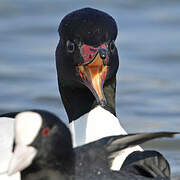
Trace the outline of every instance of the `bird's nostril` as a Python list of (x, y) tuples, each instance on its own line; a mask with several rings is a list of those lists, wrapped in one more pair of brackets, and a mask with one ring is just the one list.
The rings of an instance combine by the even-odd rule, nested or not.
[(88, 57), (90, 60), (92, 57), (92, 55), (90, 53)]
[(104, 59), (106, 58), (107, 54), (107, 50), (103, 48), (99, 48), (101, 49), (98, 49), (98, 51), (100, 55), (101, 58)]
[(106, 53), (105, 55), (104, 53), (100, 55), (102, 59), (105, 59), (106, 57)]

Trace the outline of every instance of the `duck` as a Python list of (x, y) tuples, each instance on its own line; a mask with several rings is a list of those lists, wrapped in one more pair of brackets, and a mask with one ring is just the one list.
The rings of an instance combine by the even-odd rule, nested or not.
[[(20, 171), (22, 180), (60, 180), (58, 179), (67, 180), (71, 180), (75, 179), (84, 180), (97, 180), (116, 179), (114, 180), (139, 179), (145, 180), (151, 179), (153, 180), (160, 179), (164, 180), (170, 178), (163, 175), (161, 177), (161, 172), (158, 172), (149, 177), (139, 175), (138, 172), (134, 173), (126, 169), (119, 171), (114, 171), (109, 168), (109, 160), (119, 151), (130, 146), (134, 146), (155, 138), (166, 137), (173, 137), (177, 132), (167, 132), (145, 133), (125, 135), (108, 136), (87, 144), (74, 148), (73, 147), (70, 129), (62, 122), (62, 120), (52, 113), (42, 110), (31, 110), (23, 112), (17, 113), (14, 124), (14, 137), (15, 135), (13, 153), (10, 160), (7, 172), (9, 176)], [(145, 168), (144, 173), (148, 170)]]
[[(158, 176), (163, 177), (170, 177), (170, 167), (168, 162), (164, 156), (160, 153), (156, 151), (152, 150), (146, 150), (142, 152), (138, 151), (133, 152), (129, 155), (128, 156), (124, 162), (120, 162), (123, 164), (120, 170), (126, 171), (134, 174), (146, 177), (154, 177)], [(6, 145), (1, 143), (1, 151), (2, 153), (4, 149), (4, 154), (5, 154), (4, 158), (6, 166), (9, 162), (10, 156), (11, 154), (13, 141), (15, 137), (14, 136), (15, 133), (12, 130), (14, 126), (14, 122), (16, 118), (17, 115), (22, 113), (21, 111), (17, 112), (12, 112), (1, 115), (0, 119), (1, 123), (1, 127), (2, 137), (6, 136), (6, 140), (8, 137), (8, 145), (6, 142)], [(0, 178), (2, 178), (5, 180), (21, 180), (19, 171), (11, 176), (7, 176), (4, 169), (2, 170), (1, 168), (0, 174)], [(43, 110), (35, 110), (31, 109), (33, 110), (28, 110), (26, 111), (36, 112), (49, 121), (55, 121), (52, 119), (58, 118), (50, 113)], [(109, 169), (111, 169), (114, 159), (117, 155), (118, 154), (124, 150), (122, 149), (118, 151), (112, 156), (108, 156), (107, 154), (107, 157), (111, 157), (112, 158), (108, 158), (109, 164)], [(27, 117), (27, 116), (22, 116), (26, 118), (23, 119), (35, 119), (32, 115), (28, 118)], [(84, 148), (84, 152), (87, 152), (88, 150), (89, 145)], [(78, 160), (83, 158), (76, 156)], [(4, 128), (4, 124), (9, 128)], [(5, 129), (9, 130), (4, 133)], [(22, 129), (26, 129), (22, 125)], [(119, 135), (120, 138), (124, 135)], [(78, 164), (80, 165), (83, 163), (81, 162)], [(35, 127), (37, 123), (34, 123)], [(24, 122), (28, 124), (25, 120)], [(99, 142), (99, 146), (101, 145)], [(1, 161), (1, 165), (3, 164)], [(78, 147), (75, 148), (78, 149)], [(38, 124), (37, 127), (39, 126)], [(108, 135), (107, 138), (108, 140)], [(81, 151), (80, 154), (82, 153)]]
[[(66, 110), (73, 139), (73, 145), (76, 147), (99, 139), (103, 137), (123, 134), (127, 134), (116, 115), (115, 96), (116, 98), (116, 77), (119, 64), (118, 51), (115, 44), (115, 41), (117, 37), (118, 30), (116, 22), (113, 17), (105, 12), (92, 8), (81, 8), (83, 9), (76, 10), (66, 15), (62, 20), (59, 26), (58, 30), (60, 38), (56, 50), (56, 65), (59, 90), (62, 101)], [(125, 160), (128, 155), (135, 151), (144, 151), (140, 146), (136, 146), (124, 150), (115, 158), (111, 169), (118, 170), (121, 168), (123, 160)]]

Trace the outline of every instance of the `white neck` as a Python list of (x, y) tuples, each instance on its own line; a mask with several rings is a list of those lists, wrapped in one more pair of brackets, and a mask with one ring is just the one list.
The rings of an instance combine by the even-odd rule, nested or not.
[[(99, 139), (104, 137), (116, 135), (122, 135), (127, 134), (126, 132), (121, 125), (118, 119), (111, 113), (100, 106), (97, 106), (97, 107), (93, 109), (88, 113), (82, 116), (76, 120), (71, 123), (70, 124), (70, 128), (72, 135), (73, 141), (73, 145), (74, 147), (82, 145)], [(142, 151), (142, 148), (139, 146), (134, 146), (136, 147), (127, 148), (121, 151), (118, 155), (114, 160), (111, 169), (114, 170), (119, 170), (121, 167), (124, 161), (128, 155), (135, 151)]]
[(118, 119), (111, 113), (100, 106), (97, 106), (97, 107), (93, 109), (88, 113), (82, 116), (76, 120), (71, 123), (70, 124), (70, 128), (72, 133), (73, 139), (73, 143), (74, 147), (82, 145), (99, 139), (108, 136), (124, 134), (128, 134), (126, 132), (121, 125)]

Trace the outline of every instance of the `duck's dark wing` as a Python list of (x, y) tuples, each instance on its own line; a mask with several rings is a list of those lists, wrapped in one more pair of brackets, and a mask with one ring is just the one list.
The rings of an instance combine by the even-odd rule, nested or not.
[(170, 167), (168, 162), (164, 157), (163, 155), (156, 151), (147, 151), (139, 152), (141, 151), (138, 151), (131, 153), (126, 159), (121, 168), (121, 170), (125, 171), (129, 173), (130, 173), (147, 177), (156, 178), (158, 177), (170, 179)]
[[(158, 178), (156, 177), (166, 178), (170, 178), (170, 167), (168, 162), (163, 156), (163, 155), (156, 151), (147, 151), (139, 152), (141, 151), (137, 151), (132, 153), (126, 158), (126, 159), (121, 169), (133, 174), (140, 175), (145, 177)], [(108, 146), (107, 147), (108, 152), (112, 153), (111, 158), (113, 158), (117, 153), (117, 149), (121, 150), (121, 148), (125, 148), (131, 146), (132, 146), (143, 143), (147, 141), (155, 138), (166, 137), (172, 137), (176, 134), (178, 134), (179, 133), (171, 132), (157, 132), (155, 133), (145, 133), (127, 136), (120, 139), (110, 141)]]
[(100, 169), (99, 171), (86, 172), (86, 170), (84, 174), (76, 174), (75, 178), (72, 179), (77, 180), (169, 180), (169, 178), (159, 176), (155, 177), (149, 177), (142, 175), (138, 175), (134, 173), (126, 171), (126, 170), (117, 171), (107, 170)]
[(132, 134), (121, 136), (119, 139), (119, 136), (114, 137), (110, 138), (106, 145), (106, 148), (107, 152), (112, 153), (116, 153), (121, 150), (126, 148), (138, 145), (150, 140), (157, 138), (166, 137), (172, 137), (176, 134), (180, 134), (177, 132), (155, 132), (153, 133), (146, 133)]
[[(87, 171), (91, 172), (95, 172), (99, 171), (99, 169), (108, 171), (110, 169), (111, 163), (115, 156), (122, 150), (128, 147), (134, 146), (155, 138), (166, 137), (172, 137), (178, 133), (172, 132), (159, 132), (155, 133), (147, 133), (137, 134), (123, 135), (107, 137), (101, 139), (83, 146), (78, 147), (75, 149), (76, 157), (76, 172), (79, 174), (89, 173)], [(169, 178), (169, 165), (165, 158), (160, 154), (154, 151), (144, 152), (135, 152), (128, 156), (123, 166), (124, 171), (128, 174), (141, 175), (139, 176), (149, 177), (156, 178), (154, 177)], [(163, 172), (163, 167), (167, 167), (167, 171)]]

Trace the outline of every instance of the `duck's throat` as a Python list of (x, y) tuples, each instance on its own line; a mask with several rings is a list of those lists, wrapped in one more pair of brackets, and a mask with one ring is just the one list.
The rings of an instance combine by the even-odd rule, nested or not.
[(126, 134), (126, 132), (123, 128), (119, 122), (119, 120), (111, 113), (100, 106), (97, 106), (88, 113), (87, 113), (74, 121), (73, 120), (70, 124), (70, 128), (73, 135), (74, 145), (74, 146), (78, 146), (94, 141), (107, 136), (117, 135), (122, 134)]
[[(88, 113), (82, 116), (76, 120), (71, 122), (70, 125), (70, 129), (72, 134), (73, 142), (73, 146), (75, 147), (89, 143), (107, 136), (119, 135), (122, 134), (122, 135), (127, 134), (117, 118), (111, 113), (100, 106), (97, 106), (97, 107), (93, 109)], [(142, 151), (142, 149), (139, 145), (134, 147), (125, 149), (124, 150), (119, 152), (119, 153), (115, 158), (112, 164), (111, 170), (119, 170), (121, 167), (124, 161), (128, 155), (135, 151)]]

